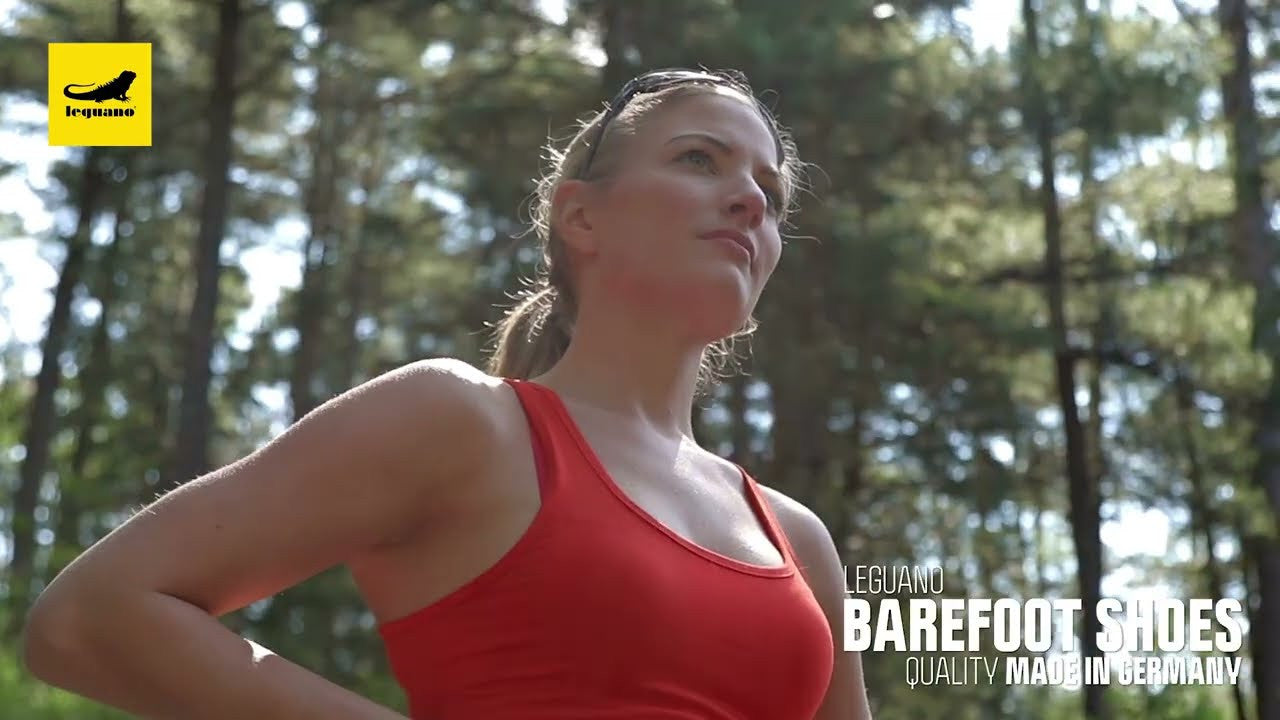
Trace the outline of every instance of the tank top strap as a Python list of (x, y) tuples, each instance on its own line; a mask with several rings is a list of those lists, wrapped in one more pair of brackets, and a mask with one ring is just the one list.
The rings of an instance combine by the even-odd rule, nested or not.
[(553, 496), (564, 491), (565, 478), (572, 475), (574, 458), (558, 429), (554, 399), (546, 395), (543, 388), (534, 383), (518, 378), (501, 378), (511, 387), (523, 409), (530, 432), (532, 450), (543, 508)]
[(742, 474), (747, 498), (752, 507), (771, 539), (781, 552), (785, 554), (784, 560), (794, 568), (803, 569), (800, 560), (796, 555), (784, 528), (774, 512), (772, 506), (764, 495), (764, 491), (753, 477), (740, 464), (734, 463)]

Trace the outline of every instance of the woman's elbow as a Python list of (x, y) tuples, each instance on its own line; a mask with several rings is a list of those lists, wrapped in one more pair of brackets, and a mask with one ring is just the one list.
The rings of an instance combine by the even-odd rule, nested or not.
[(50, 593), (48, 588), (38, 598), (26, 615), (21, 632), (20, 644), (22, 661), (28, 673), (48, 684), (58, 685), (60, 671), (65, 671), (74, 652), (78, 636), (74, 617), (78, 614), (76, 610), (79, 600), (65, 596), (62, 592)]

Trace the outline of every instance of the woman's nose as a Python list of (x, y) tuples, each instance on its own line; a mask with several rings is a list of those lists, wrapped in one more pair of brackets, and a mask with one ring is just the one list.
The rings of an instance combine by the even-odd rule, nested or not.
[(749, 228), (753, 229), (762, 223), (767, 201), (763, 191), (752, 181), (732, 192), (729, 203), (729, 213), (735, 217), (746, 217)]

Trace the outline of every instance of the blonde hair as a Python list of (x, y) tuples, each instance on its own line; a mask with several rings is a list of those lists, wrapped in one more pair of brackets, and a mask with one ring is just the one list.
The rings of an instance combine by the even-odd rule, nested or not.
[[(722, 88), (734, 91), (753, 103), (777, 142), (782, 195), (779, 223), (785, 223), (793, 205), (800, 178), (801, 165), (792, 139), (755, 95), (742, 74), (733, 70), (701, 74), (705, 79), (693, 79), (621, 99), (622, 108), (608, 107), (581, 123), (579, 129), (563, 150), (556, 149), (552, 141), (546, 146), (549, 168), (537, 183), (531, 215), (532, 226), (541, 241), (542, 261), (533, 283), (493, 328), (494, 349), (485, 370), (494, 376), (527, 379), (541, 374), (558, 362), (571, 342), (578, 304), (567, 270), (568, 262), (565, 246), (552, 227), (553, 199), (558, 188), (566, 179), (603, 180), (616, 170), (621, 136), (634, 134), (641, 121), (671, 99), (713, 93)], [(737, 367), (736, 342), (752, 335), (759, 325), (753, 314), (740, 330), (705, 347), (696, 382), (695, 399), (709, 395), (727, 368)], [(583, 166), (590, 160), (587, 177)]]

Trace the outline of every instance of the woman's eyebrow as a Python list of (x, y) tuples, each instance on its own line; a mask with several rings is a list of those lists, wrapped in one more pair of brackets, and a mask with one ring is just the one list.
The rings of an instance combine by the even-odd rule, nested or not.
[[(705, 140), (718, 148), (727, 154), (733, 155), (735, 151), (732, 146), (719, 138), (707, 133), (701, 132), (690, 132), (678, 135), (670, 139), (666, 144), (671, 144), (679, 140), (693, 138)], [(780, 175), (779, 171), (771, 166), (765, 166), (760, 169), (764, 174), (775, 180), (779, 179)]]

